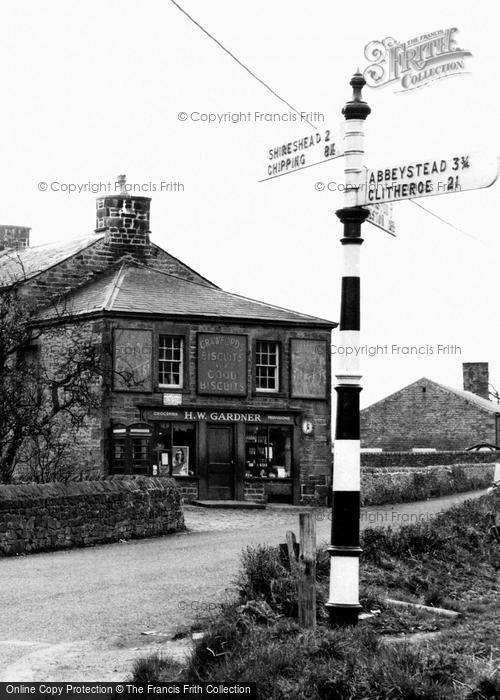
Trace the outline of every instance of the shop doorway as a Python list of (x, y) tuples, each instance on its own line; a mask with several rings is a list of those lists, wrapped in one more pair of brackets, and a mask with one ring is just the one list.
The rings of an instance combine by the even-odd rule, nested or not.
[(233, 426), (221, 425), (207, 425), (208, 462), (207, 466), (208, 470), (207, 478), (208, 486), (208, 500), (233, 500), (235, 491), (234, 437), (234, 430)]

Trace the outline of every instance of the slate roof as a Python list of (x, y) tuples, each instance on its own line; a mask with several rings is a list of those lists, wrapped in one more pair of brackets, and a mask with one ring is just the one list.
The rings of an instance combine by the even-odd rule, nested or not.
[(422, 377), (422, 378), (385, 397), (362, 409), (364, 411), (372, 408), (377, 405), (395, 396), (409, 387), (422, 382), (427, 382), (436, 386), (448, 392), (450, 392), (486, 411), (490, 413), (500, 414), (500, 404), (491, 401), (483, 398), (469, 391), (461, 390), (448, 386), (427, 378), (428, 377)]
[[(330, 328), (336, 327), (337, 323), (297, 312), (224, 291), (220, 289), (184, 279), (134, 262), (126, 261), (118, 268), (110, 269), (65, 297), (64, 306), (65, 312), (74, 315), (102, 312), (149, 314), (160, 314), (164, 316), (182, 316), (211, 317), (280, 322), (284, 323), (319, 326)], [(45, 320), (52, 318), (57, 314), (51, 308), (40, 315)]]
[(19, 279), (29, 279), (71, 257), (91, 245), (104, 238), (104, 234), (93, 233), (77, 238), (73, 238), (67, 241), (57, 241), (36, 246), (32, 246), (18, 251), (12, 250), (5, 250), (0, 253), (0, 286), (8, 285)]
[(491, 401), (483, 398), (471, 392), (463, 390), (459, 390), (437, 382), (432, 382), (441, 388), (451, 392), (460, 397), (474, 404), (482, 409), (492, 413), (500, 414), (500, 404)]

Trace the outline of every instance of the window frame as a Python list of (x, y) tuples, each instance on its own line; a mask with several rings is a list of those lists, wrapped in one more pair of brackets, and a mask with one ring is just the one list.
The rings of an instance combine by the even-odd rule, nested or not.
[[(151, 457), (156, 461), (160, 461), (157, 459), (160, 453), (167, 452), (169, 456), (168, 471), (168, 476), (175, 479), (199, 479), (199, 465), (197, 459), (197, 450), (199, 435), (199, 424), (195, 421), (181, 421), (173, 419), (162, 421), (158, 421), (154, 429)], [(174, 447), (178, 448), (179, 444), (174, 444), (174, 431), (185, 426), (192, 428), (194, 435), (194, 444), (185, 446), (188, 447), (188, 471), (193, 470), (192, 473), (184, 474), (172, 474), (173, 464)], [(157, 449), (156, 446), (160, 430), (166, 432), (165, 424), (168, 424), (168, 442), (170, 446), (163, 449)]]
[[(281, 342), (273, 339), (257, 338), (254, 343), (253, 369), (254, 381), (254, 393), (278, 395), (282, 392), (282, 351)], [(276, 352), (275, 376), (276, 386), (275, 388), (258, 387), (258, 376), (257, 367), (272, 367), (272, 365), (267, 365), (257, 364), (258, 347), (260, 343), (274, 344)], [(269, 350), (267, 352), (269, 355)]]
[[(158, 390), (161, 392), (182, 391), (185, 389), (186, 381), (186, 369), (185, 354), (187, 345), (185, 336), (181, 334), (162, 332), (160, 331), (157, 336), (157, 343), (156, 360), (157, 372), (156, 377)], [(179, 368), (179, 384), (164, 384), (160, 382), (160, 362), (174, 362), (175, 360), (160, 359), (161, 345), (161, 338), (179, 339), (180, 343), (180, 354), (181, 356)]]
[[(127, 426), (121, 423), (111, 426), (111, 465), (111, 474), (117, 474), (152, 476), (152, 454), (153, 426), (143, 422), (139, 421)], [(146, 454), (145, 458), (141, 460), (134, 460), (134, 441), (138, 440), (145, 441), (146, 450)], [(115, 455), (115, 446), (116, 442), (120, 442), (123, 446), (123, 458), (117, 459)], [(134, 468), (139, 461), (141, 461), (144, 468), (138, 471)], [(117, 470), (116, 466), (117, 462), (123, 464), (123, 470)]]
[[(247, 424), (245, 427), (245, 435), (244, 439), (245, 449), (245, 481), (263, 481), (267, 483), (284, 483), (293, 481), (294, 477), (295, 464), (294, 459), (295, 450), (294, 437), (294, 430), (292, 425), (285, 426), (266, 423), (257, 426)], [(271, 441), (271, 430), (284, 428), (287, 430), (290, 441), (290, 472), (287, 476), (281, 477), (277, 476), (273, 477), (254, 474), (251, 475), (246, 472), (251, 468), (258, 469), (263, 469), (268, 471), (277, 467), (269, 462), (274, 462), (274, 456), (270, 458), (268, 450), (275, 444)], [(255, 450), (254, 454), (257, 461), (264, 461), (268, 464), (255, 465), (254, 467), (247, 467), (247, 456), (253, 443), (255, 443)], [(248, 436), (252, 428), (261, 433), (256, 440), (249, 440)], [(258, 458), (259, 446), (265, 451), (265, 457), (260, 460)], [(265, 437), (264, 440), (257, 439), (261, 436)]]

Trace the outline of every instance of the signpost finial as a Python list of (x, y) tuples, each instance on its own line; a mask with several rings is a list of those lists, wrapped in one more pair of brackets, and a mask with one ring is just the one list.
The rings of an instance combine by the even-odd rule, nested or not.
[(350, 84), (353, 89), (353, 95), (352, 100), (347, 103), (343, 109), (342, 112), (346, 119), (360, 119), (364, 120), (370, 114), (371, 110), (367, 103), (363, 101), (361, 93), (362, 89), (366, 84), (365, 79), (358, 69), (351, 79)]

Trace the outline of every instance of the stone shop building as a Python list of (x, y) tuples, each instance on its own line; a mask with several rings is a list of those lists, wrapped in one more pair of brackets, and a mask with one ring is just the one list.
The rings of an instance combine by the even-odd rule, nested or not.
[(64, 309), (71, 309), (71, 325), (49, 305), (36, 322), (61, 329), (61, 342), (46, 348), (41, 337), (38, 350), (42, 355), (62, 353), (65, 335), (76, 324), (112, 350), (112, 384), (103, 397), (102, 408), (89, 418), (78, 442), (78, 469), (83, 473), (172, 475), (178, 482), (186, 500), (277, 500), (293, 503), (315, 500), (326, 502), (331, 472), (331, 390), (330, 339), (335, 323), (226, 292), (150, 241), (150, 199), (124, 193), (97, 198), (97, 224), (95, 233), (78, 239), (0, 255), (0, 286), (19, 280), (33, 298), (51, 294), (64, 295)]

